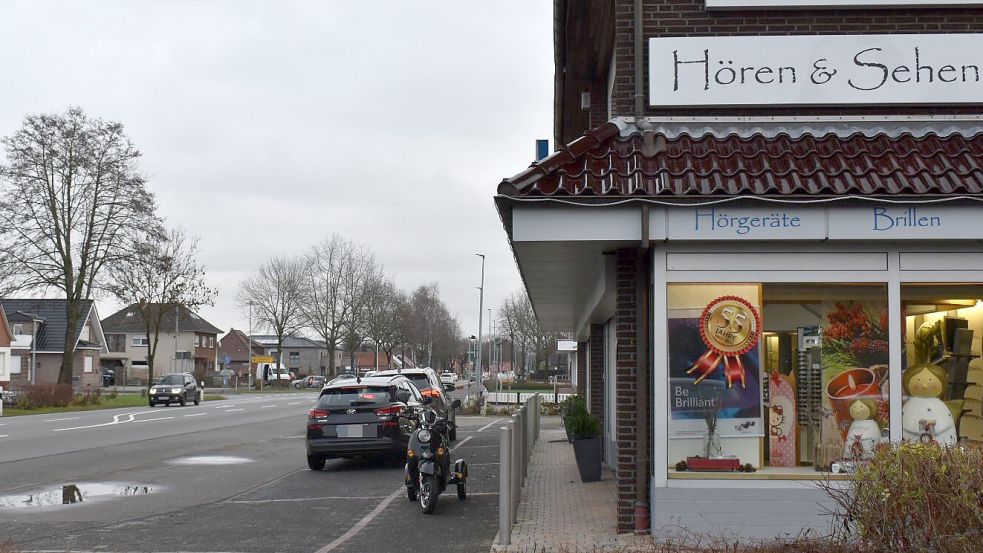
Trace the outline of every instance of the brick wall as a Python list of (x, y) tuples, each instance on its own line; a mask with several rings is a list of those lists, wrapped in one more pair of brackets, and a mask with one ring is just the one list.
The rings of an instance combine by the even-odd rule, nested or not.
[(591, 413), (603, 426), (604, 420), (604, 411), (603, 407), (604, 397), (604, 326), (599, 324), (590, 325), (590, 341), (589, 368), (590, 392), (588, 400), (588, 408)]
[[(789, 35), (842, 34), (959, 33), (983, 31), (983, 7), (944, 8), (934, 7), (919, 9), (910, 8), (831, 10), (743, 10), (706, 11), (705, 0), (646, 0), (643, 7), (643, 33), (645, 39), (663, 36)], [(842, 107), (740, 108), (700, 108), (661, 110), (648, 108), (647, 41), (644, 46), (645, 81), (643, 88), (646, 99), (646, 116), (737, 115), (759, 114), (770, 115), (890, 114), (895, 113), (965, 113), (968, 108), (956, 106), (946, 107), (929, 105), (879, 108), (875, 106)], [(616, 0), (615, 29), (615, 52), (616, 74), (612, 106), (613, 115), (634, 116), (634, 69), (633, 0)], [(595, 101), (592, 94), (592, 103), (599, 105), (607, 100), (600, 94)]]
[(636, 343), (637, 294), (636, 290), (637, 250), (630, 249), (616, 251), (616, 329), (617, 339), (616, 362), (616, 440), (618, 448), (618, 457), (616, 475), (618, 483), (618, 499), (617, 516), (619, 533), (633, 531), (634, 505), (636, 496), (635, 481), (638, 449), (636, 430), (638, 423), (636, 403)]
[(588, 352), (589, 342), (585, 341), (586, 342), (578, 342), (577, 353), (577, 386), (576, 393), (583, 397), (586, 395), (587, 370), (588, 364)]

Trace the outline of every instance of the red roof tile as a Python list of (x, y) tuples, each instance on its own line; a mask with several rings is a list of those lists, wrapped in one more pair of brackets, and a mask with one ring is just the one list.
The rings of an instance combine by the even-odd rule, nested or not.
[(943, 136), (932, 132), (869, 133), (833, 134), (752, 133), (745, 136), (679, 133), (672, 136), (609, 121), (498, 186), (500, 195), (515, 197), (662, 197), (729, 196), (954, 195), (983, 193), (983, 133), (965, 134), (951, 132)]

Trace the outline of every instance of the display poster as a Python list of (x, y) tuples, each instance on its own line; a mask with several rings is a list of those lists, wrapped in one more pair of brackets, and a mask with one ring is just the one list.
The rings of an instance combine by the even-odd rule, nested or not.
[(769, 452), (770, 466), (777, 466), (794, 467), (798, 465), (797, 418), (796, 392), (794, 380), (791, 376), (783, 375), (776, 371), (769, 376)]
[(888, 379), (889, 370), (888, 313), (886, 301), (840, 301), (823, 303), (822, 353), (823, 417), (820, 433), (820, 465), (824, 466), (833, 460), (869, 457), (889, 422)]
[(764, 436), (762, 417), (759, 342), (761, 332), (760, 289), (759, 285), (675, 285), (670, 287), (668, 329), (669, 342), (670, 414), (669, 434), (671, 438), (692, 438), (704, 436), (712, 424), (718, 437)]

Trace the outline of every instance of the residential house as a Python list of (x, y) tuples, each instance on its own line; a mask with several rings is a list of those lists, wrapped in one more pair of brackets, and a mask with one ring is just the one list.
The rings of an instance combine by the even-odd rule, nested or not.
[[(207, 372), (216, 370), (217, 361), (219, 329), (183, 305), (166, 307), (162, 317), (154, 365), (154, 378), (170, 373), (193, 372), (200, 381)], [(147, 356), (150, 343), (143, 314), (136, 303), (111, 315), (101, 322), (107, 338), (107, 353), (102, 356), (103, 367), (116, 370), (118, 377), (122, 374), (121, 382), (145, 384), (148, 378)]]
[(13, 340), (13, 335), (1, 304), (0, 307), (0, 387), (7, 389), (10, 385), (10, 372), (11, 344)]
[[(329, 354), (326, 344), (322, 341), (311, 339), (305, 337), (293, 335), (284, 337), (282, 365), (296, 374), (325, 374), (328, 369)], [(278, 344), (276, 335), (253, 335), (251, 339), (262, 346), (264, 356), (271, 356), (275, 358), (277, 354)], [(340, 367), (341, 352), (336, 352), (336, 368)]]
[(250, 357), (265, 356), (264, 346), (249, 338), (243, 331), (232, 328), (228, 333), (219, 340), (219, 347), (218, 354), (219, 366), (223, 369), (231, 369), (241, 377), (245, 377), (256, 366), (250, 363)]
[(67, 314), (67, 299), (2, 299), (0, 303), (5, 313), (13, 339), (10, 346), (11, 354), (9, 368), (10, 384), (27, 383), (53, 383), (57, 381), (66, 347), (73, 355), (73, 372), (72, 383), (76, 386), (100, 386), (99, 355), (105, 352), (105, 339), (94, 302), (90, 300), (80, 302), (80, 316), (66, 344)]

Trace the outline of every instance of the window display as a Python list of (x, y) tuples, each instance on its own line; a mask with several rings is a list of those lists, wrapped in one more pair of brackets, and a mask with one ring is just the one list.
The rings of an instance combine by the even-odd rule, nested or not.
[(904, 440), (951, 445), (961, 440), (983, 442), (983, 364), (980, 359), (983, 330), (983, 285), (957, 284), (910, 284), (902, 287), (902, 302), (905, 323), (904, 330), (906, 354), (902, 384), (905, 396), (902, 408), (902, 428)]
[(670, 457), (674, 462), (694, 456), (729, 459), (759, 467), (787, 468), (808, 467), (829, 471), (833, 463), (869, 458), (876, 444), (887, 438), (889, 422), (888, 317), (886, 285), (753, 283), (717, 284), (685, 284), (667, 286), (670, 417), (669, 423)]

